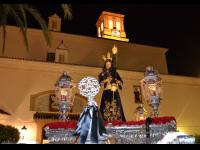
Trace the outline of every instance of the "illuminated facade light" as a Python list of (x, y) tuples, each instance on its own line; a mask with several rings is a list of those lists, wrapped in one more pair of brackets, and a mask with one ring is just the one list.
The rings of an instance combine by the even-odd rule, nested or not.
[(23, 126), (21, 129), (21, 133), (20, 131), (21, 136), (21, 140), (24, 140), (27, 134), (27, 130), (26, 126)]

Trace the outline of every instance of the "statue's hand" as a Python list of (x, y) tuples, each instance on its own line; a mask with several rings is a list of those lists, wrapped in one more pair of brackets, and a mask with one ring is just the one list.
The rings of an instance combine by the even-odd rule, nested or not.
[(112, 81), (112, 77), (110, 76), (107, 78), (110, 83)]
[(116, 82), (117, 84), (121, 84), (121, 81), (117, 80)]

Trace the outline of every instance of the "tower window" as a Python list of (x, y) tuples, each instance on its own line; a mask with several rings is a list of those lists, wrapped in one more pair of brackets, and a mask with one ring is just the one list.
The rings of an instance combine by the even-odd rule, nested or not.
[(101, 24), (101, 31), (103, 31), (104, 27), (103, 22)]
[(110, 20), (108, 21), (109, 29), (113, 29), (113, 22), (114, 21)]
[(98, 31), (98, 37), (101, 37), (101, 30), (99, 26)]
[(47, 53), (47, 61), (50, 62), (54, 62), (55, 60), (55, 53)]
[(120, 30), (120, 22), (118, 20), (116, 23), (116, 29), (119, 30)]
[(58, 22), (54, 21), (52, 23), (52, 29), (57, 29), (57, 23)]

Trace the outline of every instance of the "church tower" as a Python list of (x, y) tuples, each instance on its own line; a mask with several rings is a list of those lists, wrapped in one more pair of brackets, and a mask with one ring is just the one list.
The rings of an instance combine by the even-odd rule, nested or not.
[(97, 35), (98, 37), (110, 39), (122, 41), (129, 42), (129, 40), (130, 39), (126, 38), (126, 33), (124, 27), (124, 15), (120, 14), (114, 13), (103, 11), (96, 23), (97, 31)]
[(52, 31), (60, 32), (61, 30), (61, 19), (57, 14), (53, 14), (55, 15), (49, 16), (48, 27), (49, 30)]

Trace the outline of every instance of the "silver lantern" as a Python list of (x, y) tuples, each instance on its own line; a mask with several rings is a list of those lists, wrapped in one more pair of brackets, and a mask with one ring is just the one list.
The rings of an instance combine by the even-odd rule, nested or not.
[(144, 97), (147, 101), (149, 105), (153, 110), (154, 117), (158, 117), (159, 113), (159, 110), (158, 110), (160, 103), (162, 99), (162, 80), (157, 71), (156, 71), (152, 68), (154, 67), (148, 66), (144, 75), (144, 79), (141, 81), (141, 85), (142, 91)]
[(68, 118), (68, 114), (71, 110), (74, 102), (75, 92), (75, 87), (76, 87), (71, 78), (65, 71), (59, 78), (55, 85), (56, 87), (55, 92), (56, 96), (58, 99), (59, 112), (61, 113), (59, 119), (63, 120), (67, 120)]

